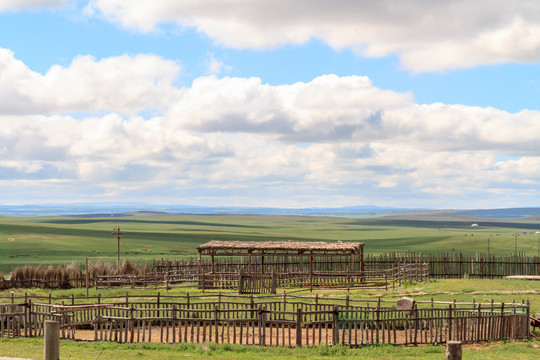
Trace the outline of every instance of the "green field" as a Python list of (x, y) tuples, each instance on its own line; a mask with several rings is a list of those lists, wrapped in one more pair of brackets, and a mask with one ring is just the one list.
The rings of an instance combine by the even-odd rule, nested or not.
[[(116, 241), (110, 232), (118, 226), (126, 233), (122, 239), (121, 256), (136, 262), (150, 261), (154, 258), (178, 259), (197, 255), (196, 246), (211, 240), (250, 240), (361, 241), (366, 243), (366, 253), (401, 252), (413, 251), (434, 252), (455, 250), (467, 253), (486, 252), (489, 240), (491, 253), (506, 254), (514, 251), (517, 237), (518, 251), (531, 255), (538, 254), (540, 221), (538, 217), (500, 220), (438, 215), (416, 215), (358, 219), (331, 217), (236, 215), (155, 215), (106, 218), (84, 217), (0, 217), (0, 272), (8, 273), (14, 266), (29, 264), (66, 264), (75, 261), (82, 264), (87, 256), (92, 262), (100, 259), (114, 262), (116, 257)], [(358, 349), (351, 349), (340, 346), (333, 347), (297, 348), (256, 347), (210, 344), (206, 346), (183, 344), (120, 344), (105, 342), (90, 343), (62, 341), (61, 358), (82, 359), (131, 358), (168, 359), (186, 357), (197, 359), (281, 359), (367, 358), (371, 359), (406, 358), (440, 359), (444, 357), (444, 346), (369, 346)], [(498, 302), (531, 301), (531, 312), (540, 312), (540, 288), (538, 282), (511, 280), (461, 280), (439, 280), (418, 284), (407, 284), (394, 290), (356, 290), (348, 294), (354, 299), (371, 298), (381, 295), (387, 299), (396, 299), (408, 294), (418, 300), (465, 301), (489, 302), (493, 299)], [(540, 340), (466, 345), (464, 355), (469, 359), (528, 359), (537, 357), (540, 352)], [(26, 339), (22, 338), (12, 340), (0, 339), (0, 356), (41, 358), (43, 350), (43, 338)], [(53, 296), (84, 295), (85, 289), (53, 290)], [(15, 290), (15, 295), (32, 294), (48, 295), (48, 290), (38, 289)], [(126, 289), (98, 290), (104, 295), (125, 295)], [(344, 296), (347, 292), (338, 290), (330, 292), (320, 290), (320, 296)], [(197, 293), (195, 288), (169, 290), (169, 294)], [(153, 294), (155, 290), (130, 290), (130, 294)], [(10, 291), (0, 292), (0, 296), (10, 296)], [(471, 228), (470, 223), (479, 223), (479, 227)], [(96, 289), (91, 289), (90, 295), (96, 295)]]
[[(259, 347), (225, 344), (221, 345), (163, 344), (150, 343), (140, 344), (119, 344), (107, 342), (88, 343), (84, 342), (60, 341), (60, 355), (62, 359), (85, 360), (108, 359), (153, 359), (160, 360), (185, 358), (190, 359), (215, 359), (248, 360), (273, 359), (334, 359), (338, 358), (355, 359), (413, 359), (440, 360), (445, 358), (445, 347), (441, 345), (435, 346), (430, 345), (413, 347), (384, 345), (378, 346), (369, 346), (353, 349), (341, 346), (329, 347), (324, 346), (311, 348)], [(526, 360), (538, 358), (540, 351), (540, 345), (538, 341), (529, 340), (514, 342), (501, 342), (465, 345), (463, 349), (463, 358), (471, 360), (496, 359), (519, 360)], [(40, 359), (43, 355), (43, 338), (21, 338), (12, 340), (0, 339), (0, 355)]]
[[(197, 246), (210, 240), (242, 240), (361, 241), (366, 243), (365, 252), (370, 253), (420, 251), (420, 252), (459, 251), (466, 253), (487, 252), (489, 240), (491, 253), (500, 254), (514, 252), (517, 238), (517, 251), (532, 255), (537, 255), (540, 235), (534, 233), (540, 229), (540, 221), (538, 217), (499, 220), (445, 215), (417, 215), (356, 219), (334, 217), (239, 215), (153, 215), (99, 218), (95, 217), (0, 217), (0, 272), (8, 273), (13, 267), (28, 264), (66, 264), (74, 261), (82, 264), (87, 256), (92, 262), (101, 259), (114, 262), (116, 257), (116, 242), (111, 233), (114, 228), (119, 227), (126, 233), (121, 242), (121, 256), (140, 263), (160, 258), (176, 259), (195, 256)], [(470, 223), (479, 223), (479, 227), (472, 228)]]

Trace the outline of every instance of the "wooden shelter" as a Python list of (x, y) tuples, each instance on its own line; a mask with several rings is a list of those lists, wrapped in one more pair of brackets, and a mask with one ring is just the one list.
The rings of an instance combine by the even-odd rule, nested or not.
[(203, 255), (210, 255), (212, 262), (212, 274), (215, 269), (214, 262), (215, 256), (240, 256), (248, 259), (248, 271), (252, 271), (252, 258), (256, 257), (260, 258), (259, 264), (262, 270), (265, 264), (264, 257), (296, 256), (302, 259), (309, 258), (310, 264), (310, 269), (313, 270), (313, 260), (315, 256), (336, 257), (334, 256), (349, 258), (351, 269), (354, 268), (355, 258), (361, 265), (363, 262), (363, 249), (364, 243), (354, 242), (307, 242), (285, 241), (211, 241), (198, 247), (199, 259)]
[[(241, 257), (243, 261), (243, 270), (252, 277), (257, 274), (268, 275), (279, 271), (281, 277), (285, 274), (309, 277), (309, 286), (313, 287), (313, 277), (315, 272), (320, 275), (328, 276), (332, 274), (342, 276), (355, 272), (360, 273), (364, 272), (363, 251), (364, 243), (356, 242), (309, 242), (287, 241), (211, 241), (198, 247), (200, 264), (203, 255), (211, 258), (211, 270), (209, 274), (220, 275), (215, 266), (215, 256)], [(340, 268), (338, 271), (327, 265), (340, 264)], [(202, 269), (200, 273), (204, 275)]]

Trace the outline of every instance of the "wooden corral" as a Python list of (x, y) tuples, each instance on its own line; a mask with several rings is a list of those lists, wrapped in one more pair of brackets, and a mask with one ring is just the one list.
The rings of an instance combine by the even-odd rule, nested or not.
[[(237, 278), (239, 293), (275, 293), (277, 285), (276, 273), (280, 273), (280, 278), (302, 279), (300, 286), (312, 288), (320, 284), (330, 285), (333, 281), (325, 281), (321, 279), (346, 278), (346, 282), (340, 281), (340, 285), (349, 287), (356, 283), (363, 281), (362, 274), (365, 270), (363, 259), (363, 249), (364, 243), (356, 242), (307, 242), (285, 241), (211, 241), (198, 247), (199, 257), (199, 264), (202, 264), (202, 256), (210, 256), (211, 260), (210, 273), (205, 273), (201, 265), (199, 269), (200, 278), (199, 285), (201, 289), (220, 287), (224, 277)], [(228, 273), (216, 271), (216, 257), (239, 257), (243, 259), (243, 266), (238, 273)], [(324, 265), (333, 264), (333, 259), (338, 259), (339, 264), (345, 260), (347, 266), (337, 271), (331, 268), (323, 271)], [(215, 278), (221, 281), (219, 287), (214, 284)], [(299, 264), (296, 268), (288, 267), (290, 263)]]
[(24, 303), (0, 304), (0, 318), (8, 325), (0, 326), (0, 337), (43, 336), (44, 321), (51, 319), (60, 320), (61, 339), (127, 342), (201, 343), (208, 342), (235, 344), (293, 346), (311, 346), (340, 344), (353, 347), (370, 344), (429, 344), (444, 343), (452, 340), (471, 342), (510, 339), (525, 339), (530, 337), (529, 313), (530, 303), (465, 303), (429, 301), (410, 301), (408, 306), (399, 305), (395, 300), (384, 300), (380, 298), (356, 300), (339, 298), (332, 299), (315, 297), (315, 303), (306, 303), (314, 298), (290, 295), (266, 295), (260, 298), (216, 294), (196, 296), (160, 296), (155, 299), (146, 301), (139, 295), (117, 299), (108, 299), (111, 303), (96, 303), (87, 298), (71, 299), (71, 304), (59, 304), (49, 298), (49, 303), (39, 303), (39, 298), (25, 297)]

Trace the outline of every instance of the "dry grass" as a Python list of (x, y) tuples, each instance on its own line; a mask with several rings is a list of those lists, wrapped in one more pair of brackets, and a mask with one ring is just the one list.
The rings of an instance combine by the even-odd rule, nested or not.
[[(5, 280), (0, 273), (0, 289), (17, 288), (52, 288), (67, 289), (85, 286), (85, 274), (82, 268), (76, 263), (72, 263), (64, 267), (51, 265), (47, 267), (27, 265), (23, 267), (18, 267), (13, 270), (10, 275), (9, 280)], [(113, 264), (99, 260), (95, 263), (90, 263), (88, 267), (89, 280), (93, 284), (98, 276), (109, 275), (139, 275), (151, 272), (147, 263), (139, 266), (125, 259), (118, 270)]]
[(329, 253), (340, 253), (344, 252), (348, 253), (359, 254), (365, 243), (355, 242), (344, 242), (338, 241), (316, 242), (292, 241), (224, 241), (214, 240), (205, 244), (199, 245), (197, 249), (201, 253), (205, 254), (211, 252), (217, 252), (225, 250), (266, 251), (276, 251), (307, 252), (311, 251)]

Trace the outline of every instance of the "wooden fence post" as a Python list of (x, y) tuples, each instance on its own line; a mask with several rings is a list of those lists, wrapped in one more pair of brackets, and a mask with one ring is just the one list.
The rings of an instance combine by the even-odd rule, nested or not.
[(453, 337), (452, 336), (452, 304), (449, 304), (448, 315), (448, 334), (447, 341), (451, 341)]
[(333, 332), (333, 341), (332, 345), (335, 345), (339, 343), (339, 313), (338, 306), (334, 306), (333, 313), (333, 324), (332, 328)]
[[(177, 313), (177, 306), (178, 305), (174, 304), (172, 306), (172, 342), (175, 343), (176, 343), (176, 330), (177, 316), (176, 311)], [(204, 337), (203, 335), (203, 339), (204, 341)]]
[(446, 360), (461, 360), (462, 358), (462, 345), (461, 341), (449, 341), (447, 342), (446, 353)]
[(300, 307), (298, 307), (296, 317), (296, 346), (301, 347), (302, 345), (302, 308)]
[(241, 267), (239, 273), (238, 290), (239, 294), (243, 294), (244, 293), (243, 288), (244, 290), (244, 280), (245, 282), (243, 270)]
[(45, 320), (44, 339), (44, 360), (59, 360), (59, 354), (60, 350), (59, 341), (59, 324), (57, 321)]
[(267, 346), (266, 345), (266, 329), (265, 312), (262, 307), (262, 305), (259, 305), (258, 309), (258, 313), (259, 333), (259, 345)]
[(502, 339), (504, 336), (504, 328), (505, 330), (504, 321), (504, 310), (505, 306), (504, 301), (501, 305), (500, 321), (499, 334), (499, 339)]
[(25, 337), (29, 337), (29, 331), (31, 337), (32, 329), (32, 301), (30, 298), (27, 304), (25, 304), (25, 326), (24, 324), (25, 330)]
[(478, 313), (477, 315), (476, 330), (476, 338), (473, 340), (477, 341), (480, 341), (483, 337), (483, 333), (481, 333), (481, 320), (482, 322), (481, 301), (478, 305), (477, 309)]
[[(527, 339), (529, 339), (531, 336), (531, 332), (530, 334), (531, 325), (530, 327), (529, 322), (528, 320), (524, 323), (526, 323), (526, 334), (525, 334)], [(527, 300), (527, 312), (526, 310), (527, 315), (527, 319), (530, 319), (530, 302), (531, 301)]]
[(415, 328), (414, 341), (414, 345), (417, 345), (418, 341), (418, 333), (420, 325), (419, 320), (418, 311), (418, 307), (416, 303), (415, 302), (414, 307), (415, 323)]
[(272, 271), (271, 286), (271, 292), (272, 294), (276, 294), (277, 290), (277, 279), (275, 271), (275, 267)]
[(87, 299), (89, 296), (89, 278), (88, 261), (88, 257), (86, 257), (85, 260), (85, 278), (86, 294)]
[(379, 295), (378, 298), (376, 310), (376, 342), (378, 345), (379, 341), (379, 331), (381, 327), (380, 322), (380, 314), (381, 298)]
[(219, 342), (219, 336), (218, 323), (219, 325), (218, 316), (218, 306), (216, 305), (214, 305), (214, 319), (215, 341), (217, 345)]

